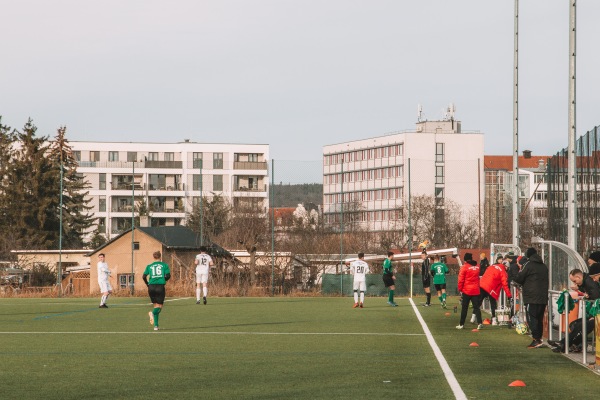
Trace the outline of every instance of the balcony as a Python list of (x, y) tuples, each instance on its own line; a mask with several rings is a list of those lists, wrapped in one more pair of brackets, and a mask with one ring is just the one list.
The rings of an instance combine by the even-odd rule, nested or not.
[(182, 161), (142, 161), (138, 162), (112, 161), (79, 161), (78, 164), (80, 168), (121, 168), (130, 170), (134, 170), (134, 163), (136, 168), (148, 168), (171, 169), (183, 169)]
[(165, 185), (163, 184), (151, 184), (153, 183), (148, 184), (148, 190), (161, 191), (179, 191), (184, 190), (184, 186), (182, 183)]
[[(129, 182), (112, 182), (110, 187), (114, 190), (132, 190), (132, 184)], [(137, 191), (146, 189), (145, 188), (145, 184), (140, 183), (136, 182), (134, 185), (133, 189)]]
[(235, 162), (234, 163), (234, 169), (243, 170), (267, 170), (267, 162), (251, 162), (237, 161)]
[(238, 185), (234, 186), (234, 191), (247, 192), (266, 192), (268, 186), (264, 185), (257, 185), (250, 187), (239, 185), (240, 186), (236, 186)]

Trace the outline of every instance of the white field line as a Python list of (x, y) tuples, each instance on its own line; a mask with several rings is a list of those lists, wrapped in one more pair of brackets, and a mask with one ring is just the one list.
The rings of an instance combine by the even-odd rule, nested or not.
[[(263, 332), (242, 332), (238, 331), (232, 332), (221, 332), (217, 331), (197, 332), (171, 331), (166, 331), (162, 330), (159, 334), (172, 334), (195, 335), (280, 335), (317, 336), (385, 336), (424, 336), (424, 334), (381, 333), (354, 333), (332, 332)], [(22, 332), (0, 332), (0, 335), (38, 334), (42, 335), (53, 334), (71, 334), (75, 335), (84, 334), (106, 334), (110, 335), (115, 334), (121, 334), (125, 335), (132, 334), (157, 334), (153, 331), (147, 332), (124, 332), (108, 331), (86, 332), (45, 332), (26, 331)]]
[(451, 388), (457, 400), (467, 400), (466, 396), (444, 357), (440, 349), (436, 343), (430, 331), (421, 315), (412, 298), (409, 299), (409, 300), (422, 327), (429, 343), (443, 371), (447, 381)]

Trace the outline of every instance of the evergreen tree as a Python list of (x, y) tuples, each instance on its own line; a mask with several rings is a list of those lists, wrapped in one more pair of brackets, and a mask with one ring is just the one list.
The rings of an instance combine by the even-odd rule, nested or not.
[(91, 200), (88, 196), (86, 189), (91, 187), (89, 183), (83, 180), (83, 176), (77, 172), (78, 163), (71, 148), (65, 136), (66, 132), (66, 127), (60, 127), (54, 140), (50, 142), (49, 149), (49, 157), (52, 162), (58, 178), (57, 186), (59, 199), (60, 197), (60, 169), (62, 164), (63, 194), (62, 198), (63, 208), (62, 216), (63, 240), (63, 248), (84, 248), (83, 234), (93, 226), (95, 221), (94, 217), (88, 212), (92, 207), (88, 205)]
[(200, 204), (196, 205), (191, 213), (187, 216), (186, 226), (200, 234), (201, 221), (203, 237), (209, 241), (218, 236), (230, 227), (231, 223), (231, 214), (232, 208), (228, 200), (221, 195), (213, 193), (212, 198), (202, 197), (202, 220), (200, 217)]
[(9, 170), (14, 154), (14, 144), (16, 140), (16, 135), (13, 129), (3, 124), (0, 116), (0, 228), (3, 233), (0, 237), (0, 256), (4, 259), (9, 259), (10, 255), (10, 250), (14, 249), (14, 235), (6, 229), (12, 224), (9, 210), (9, 206), (4, 195), (8, 186), (13, 184), (10, 179)]

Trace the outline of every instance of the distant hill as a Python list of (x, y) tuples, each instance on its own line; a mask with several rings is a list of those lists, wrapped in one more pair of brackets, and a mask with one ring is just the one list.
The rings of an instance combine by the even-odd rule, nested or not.
[(321, 205), (323, 200), (323, 184), (309, 183), (311, 184), (278, 184), (274, 185), (275, 192), (274, 195), (274, 207), (295, 207), (299, 204), (308, 204)]

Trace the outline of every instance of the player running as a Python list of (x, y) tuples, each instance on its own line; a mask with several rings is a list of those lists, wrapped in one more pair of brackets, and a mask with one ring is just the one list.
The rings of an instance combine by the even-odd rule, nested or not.
[(446, 264), (440, 260), (440, 256), (436, 254), (434, 257), (434, 262), (431, 266), (431, 275), (433, 275), (433, 283), (437, 292), (438, 298), (443, 308), (446, 309), (446, 275), (449, 271), (449, 270)]
[(161, 257), (161, 251), (157, 251), (153, 253), (154, 262), (148, 265), (145, 270), (142, 277), (148, 288), (148, 293), (153, 304), (153, 310), (149, 312), (150, 324), (155, 326), (154, 327), (155, 332), (159, 330), (159, 325), (158, 323), (159, 315), (162, 309), (166, 293), (165, 292), (165, 284), (171, 278), (169, 266), (165, 263), (160, 261)]

